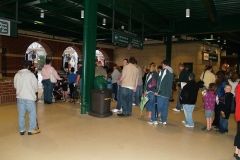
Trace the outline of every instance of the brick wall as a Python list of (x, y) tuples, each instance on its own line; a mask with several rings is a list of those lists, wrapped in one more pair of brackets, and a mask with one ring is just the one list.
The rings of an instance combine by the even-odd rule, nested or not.
[(0, 82), (0, 105), (3, 104), (11, 103), (16, 102), (16, 91), (14, 87), (13, 81), (9, 82)]

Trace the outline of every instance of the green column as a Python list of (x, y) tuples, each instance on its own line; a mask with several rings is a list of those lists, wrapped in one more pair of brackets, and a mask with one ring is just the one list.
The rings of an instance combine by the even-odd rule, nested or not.
[(84, 25), (83, 46), (83, 72), (82, 87), (81, 114), (85, 114), (91, 110), (91, 96), (90, 89), (92, 89), (94, 84), (95, 70), (95, 64), (96, 44), (96, 33), (97, 27), (96, 29), (97, 23), (97, 8), (98, 2), (95, 0), (84, 0), (85, 3), (84, 8)]
[(169, 62), (171, 66), (171, 60), (172, 46), (172, 34), (167, 34), (166, 49), (166, 60), (169, 61)]

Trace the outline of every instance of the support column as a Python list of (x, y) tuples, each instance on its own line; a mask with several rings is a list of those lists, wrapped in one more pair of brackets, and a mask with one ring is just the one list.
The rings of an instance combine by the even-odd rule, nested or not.
[(94, 85), (95, 69), (95, 64), (96, 44), (96, 33), (97, 27), (96, 29), (97, 21), (97, 8), (98, 2), (95, 0), (84, 0), (84, 26), (83, 47), (83, 68), (82, 72), (83, 74), (82, 85), (81, 114), (85, 114), (90, 111), (92, 106), (91, 101), (91, 96), (90, 89), (92, 89)]
[(171, 66), (171, 60), (172, 46), (172, 34), (167, 34), (166, 49), (166, 59), (170, 64)]

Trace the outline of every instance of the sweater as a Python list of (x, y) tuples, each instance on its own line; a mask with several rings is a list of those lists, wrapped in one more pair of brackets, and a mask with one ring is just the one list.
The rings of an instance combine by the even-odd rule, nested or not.
[(35, 101), (36, 99), (36, 92), (38, 92), (38, 89), (37, 80), (35, 76), (32, 72), (27, 69), (23, 69), (19, 71), (18, 72), (14, 77), (14, 87), (16, 90), (16, 98), (31, 100)]
[(42, 77), (43, 80), (50, 79), (50, 74), (52, 73), (55, 78), (59, 80), (61, 80), (61, 79), (56, 71), (51, 65), (47, 64), (42, 68), (42, 69), (41, 73)]
[[(211, 71), (207, 70), (201, 74), (200, 79), (203, 80), (205, 88), (206, 87), (208, 87), (210, 83), (215, 83), (215, 78), (216, 80), (215, 76)], [(204, 74), (204, 78), (203, 76)]]
[(189, 81), (188, 81), (186, 85), (183, 88), (180, 95), (181, 99), (180, 97), (180, 104), (195, 104), (197, 100), (198, 93), (199, 87), (195, 80), (191, 80)]
[(209, 110), (213, 111), (215, 107), (216, 100), (216, 96), (213, 91), (208, 91), (204, 96), (203, 98), (205, 110)]
[(235, 117), (236, 121), (240, 121), (240, 84), (238, 84), (235, 89), (235, 92), (236, 104)]
[(167, 66), (164, 69), (163, 68), (159, 74), (159, 78), (158, 76), (156, 91), (155, 92), (159, 95), (157, 96), (167, 97), (167, 98), (171, 97), (172, 93), (172, 89), (173, 75), (173, 71), (171, 67)]
[(224, 93), (219, 99), (219, 103), (218, 105), (220, 112), (223, 111), (225, 115), (225, 119), (229, 119), (230, 114), (231, 110), (231, 107), (233, 98), (233, 94), (230, 92), (228, 93)]

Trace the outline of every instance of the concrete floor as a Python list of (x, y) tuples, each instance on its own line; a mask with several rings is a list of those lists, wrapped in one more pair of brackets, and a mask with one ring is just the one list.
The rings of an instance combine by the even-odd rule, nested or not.
[[(205, 125), (204, 110), (199, 107), (201, 103), (201, 98), (199, 94), (198, 102), (195, 109), (193, 115), (195, 123), (195, 128), (185, 128), (181, 122), (184, 118), (183, 112), (177, 113), (171, 110), (176, 105), (176, 101), (170, 103), (169, 109), (168, 124), (165, 126), (161, 124), (155, 126), (147, 124), (148, 119), (145, 110), (141, 116), (139, 107), (133, 107), (133, 116), (124, 118), (118, 117), (115, 113), (111, 116), (106, 118), (97, 118), (84, 114), (80, 114), (80, 108), (79, 104), (71, 104), (67, 102), (58, 102), (51, 105), (44, 105), (41, 99), (37, 104), (37, 113), (41, 134), (29, 136), (28, 135), (20, 136), (18, 128), (18, 114), (16, 104), (0, 106), (0, 159), (3, 160), (89, 160), (136, 160), (206, 160), (234, 160), (233, 155), (235, 149), (233, 143), (236, 132), (236, 123), (232, 114), (229, 121), (229, 133), (223, 135), (215, 132), (214, 130), (209, 133), (202, 131), (201, 128)], [(111, 109), (115, 108), (117, 102), (111, 101)], [(175, 99), (178, 92), (175, 92)]]

